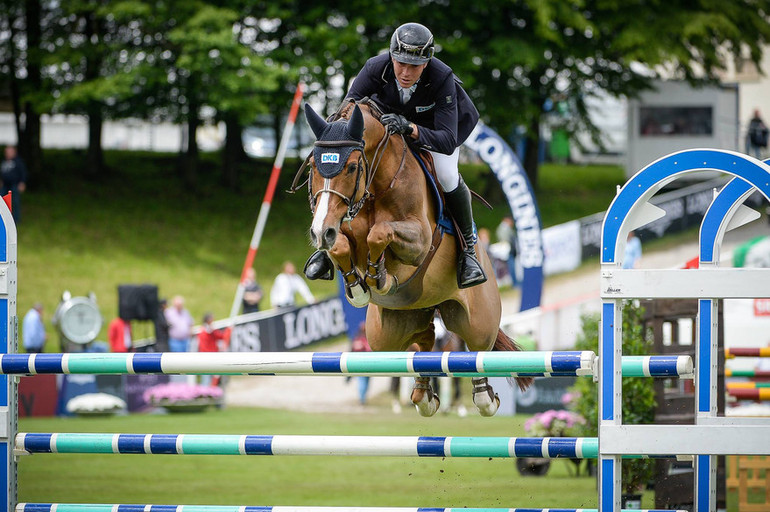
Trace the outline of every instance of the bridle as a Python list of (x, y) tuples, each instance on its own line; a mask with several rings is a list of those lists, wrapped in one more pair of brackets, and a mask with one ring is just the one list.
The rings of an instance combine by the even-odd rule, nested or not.
[[(369, 188), (374, 173), (369, 171), (373, 168), (369, 164), (365, 151), (365, 145), (364, 141), (342, 140), (340, 141), (316, 141), (314, 145), (317, 147), (354, 147), (353, 151), (359, 152), (355, 182), (355, 186), (350, 198), (330, 187), (331, 183), (331, 178), (324, 178), (324, 187), (313, 194), (312, 189), (312, 180), (308, 177), (308, 182), (309, 202), (311, 211), (314, 215), (319, 194), (326, 192), (340, 197), (347, 207), (346, 214), (341, 221), (350, 223), (355, 217), (372, 194), (370, 193)], [(363, 194), (359, 200), (355, 201), (360, 185), (362, 172), (365, 173), (366, 183)], [(312, 166), (310, 171), (313, 172)]]
[[(340, 198), (348, 208), (342, 221), (350, 224), (368, 200), (374, 198), (374, 194), (369, 190), (388, 146), (391, 133), (386, 129), (383, 136), (378, 143), (373, 155), (371, 165), (365, 153), (365, 141), (349, 140), (328, 141), (320, 140), (315, 142), (314, 147), (352, 148), (359, 153), (355, 187), (352, 194), (349, 198), (331, 187), (331, 178), (324, 178), (324, 187), (313, 194), (312, 187), (312, 175), (314, 168), (310, 163), (313, 153), (309, 154), (298, 171), (289, 190), (291, 193), (295, 192), (307, 183), (308, 187), (308, 197), (311, 213), (315, 215), (317, 199), (320, 194), (327, 192)], [(365, 97), (359, 103), (368, 105), (373, 116), (379, 120), (381, 113), (377, 104)], [(392, 188), (401, 170), (404, 166), (407, 152), (407, 145), (404, 140), (402, 158), (399, 166), (389, 187)], [(332, 121), (340, 119), (343, 114), (356, 102), (352, 101), (348, 105), (343, 104), (331, 118)], [(363, 193), (360, 199), (355, 200), (359, 190), (362, 172), (366, 178)], [(298, 184), (300, 178), (307, 166), (311, 168), (305, 182)]]

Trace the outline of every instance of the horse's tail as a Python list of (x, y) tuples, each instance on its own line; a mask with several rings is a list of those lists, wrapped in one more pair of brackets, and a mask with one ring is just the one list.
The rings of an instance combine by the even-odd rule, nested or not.
[[(504, 333), (502, 329), (499, 329), (495, 342), (492, 348), (493, 351), (523, 351), (522, 347)], [(521, 391), (525, 391), (534, 381), (534, 377), (516, 377), (515, 379), (516, 383)]]

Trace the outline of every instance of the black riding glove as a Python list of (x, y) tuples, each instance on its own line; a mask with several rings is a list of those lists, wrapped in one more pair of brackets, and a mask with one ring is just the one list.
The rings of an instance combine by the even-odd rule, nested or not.
[(391, 113), (383, 115), (381, 119), (382, 124), (386, 126), (389, 132), (395, 134), (411, 135), (413, 131), (411, 124), (403, 115)]

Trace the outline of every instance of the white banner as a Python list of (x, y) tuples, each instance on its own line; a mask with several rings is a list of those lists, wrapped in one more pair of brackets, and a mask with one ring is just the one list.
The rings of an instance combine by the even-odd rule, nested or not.
[(547, 228), (542, 231), (545, 259), (543, 267), (545, 275), (549, 275), (574, 270), (581, 264), (582, 248), (580, 237), (580, 222), (576, 220), (562, 224)]

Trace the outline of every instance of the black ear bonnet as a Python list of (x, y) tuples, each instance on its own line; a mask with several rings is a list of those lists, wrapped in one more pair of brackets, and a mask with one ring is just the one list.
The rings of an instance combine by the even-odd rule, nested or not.
[(306, 104), (305, 112), (306, 118), (317, 139), (313, 152), (313, 156), (317, 169), (323, 178), (332, 178), (341, 173), (353, 150), (363, 150), (364, 146), (363, 137), (363, 117), (358, 106), (356, 106), (350, 120), (343, 119), (328, 123), (319, 116), (310, 106)]

